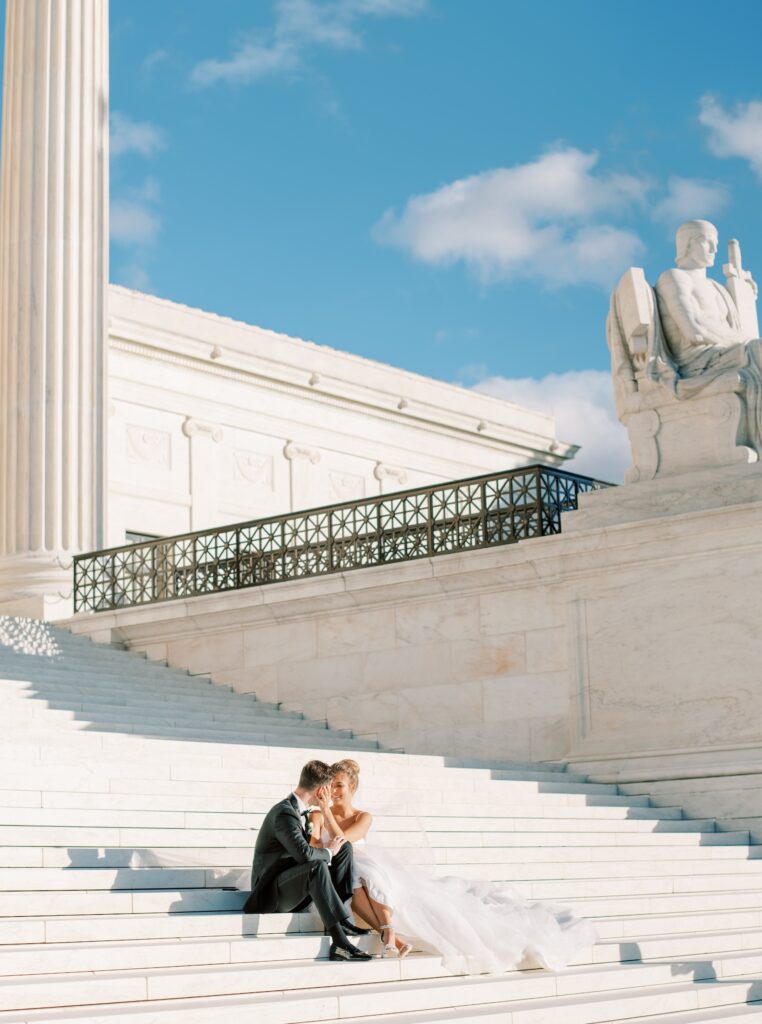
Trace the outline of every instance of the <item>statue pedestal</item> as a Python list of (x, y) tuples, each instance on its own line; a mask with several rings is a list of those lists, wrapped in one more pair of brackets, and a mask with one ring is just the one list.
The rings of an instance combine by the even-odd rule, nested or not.
[[(580, 510), (564, 517), (562, 538), (570, 569), (566, 577), (570, 683), (577, 711), (569, 760), (586, 772), (606, 780), (678, 779), (698, 775), (741, 776), (753, 760), (762, 772), (762, 585), (762, 471), (757, 464), (638, 483), (582, 497)], [(733, 816), (718, 804), (716, 815)]]
[(649, 480), (579, 495), (578, 510), (563, 515), (562, 528), (564, 534), (628, 523), (640, 522), (669, 516), (758, 502), (762, 503), (762, 463), (750, 463), (702, 470)]

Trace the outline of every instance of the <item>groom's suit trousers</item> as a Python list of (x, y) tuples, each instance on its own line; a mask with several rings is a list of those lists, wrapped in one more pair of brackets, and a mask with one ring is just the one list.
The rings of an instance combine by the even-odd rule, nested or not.
[(313, 902), (327, 928), (347, 919), (348, 915), (343, 903), (352, 896), (353, 855), (351, 843), (345, 843), (332, 857), (328, 850), (309, 846), (297, 807), (296, 797), (292, 795), (274, 806), (265, 817), (257, 838), (252, 869), (251, 895), (244, 906), (244, 913), (300, 912)]
[(313, 902), (324, 925), (329, 928), (348, 919), (344, 901), (352, 895), (352, 849), (350, 843), (345, 843), (334, 856), (329, 867), (324, 860), (292, 866), (276, 876), (273, 886), (274, 894), (275, 912), (297, 912), (304, 909)]

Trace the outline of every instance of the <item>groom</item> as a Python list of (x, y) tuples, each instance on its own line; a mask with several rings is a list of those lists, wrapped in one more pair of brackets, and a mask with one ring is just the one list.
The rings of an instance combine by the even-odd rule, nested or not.
[(330, 960), (366, 961), (373, 958), (349, 942), (346, 934), (359, 935), (369, 934), (369, 929), (357, 928), (349, 918), (344, 903), (352, 896), (352, 845), (341, 837), (334, 838), (323, 848), (310, 847), (306, 830), (309, 813), (320, 800), (328, 797), (333, 774), (331, 768), (321, 761), (312, 760), (303, 767), (297, 788), (267, 813), (256, 839), (251, 882), (252, 892), (243, 909), (243, 913), (299, 912), (313, 902), (332, 941)]

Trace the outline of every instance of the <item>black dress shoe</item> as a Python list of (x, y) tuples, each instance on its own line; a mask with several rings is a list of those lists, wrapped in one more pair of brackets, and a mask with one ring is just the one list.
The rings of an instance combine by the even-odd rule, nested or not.
[(347, 920), (341, 921), (341, 926), (346, 933), (356, 936), (364, 936), (372, 933), (372, 929), (368, 928), (362, 928)]
[(368, 961), (373, 959), (372, 955), (363, 951), (349, 943), (345, 946), (332, 943), (329, 954), (330, 961)]

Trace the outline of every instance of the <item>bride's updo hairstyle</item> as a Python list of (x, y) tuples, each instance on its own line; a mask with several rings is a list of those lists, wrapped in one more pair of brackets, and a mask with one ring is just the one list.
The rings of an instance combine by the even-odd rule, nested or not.
[(358, 763), (351, 759), (344, 759), (331, 765), (331, 770), (334, 776), (341, 773), (347, 776), (353, 794), (357, 789), (359, 784), (360, 767)]

